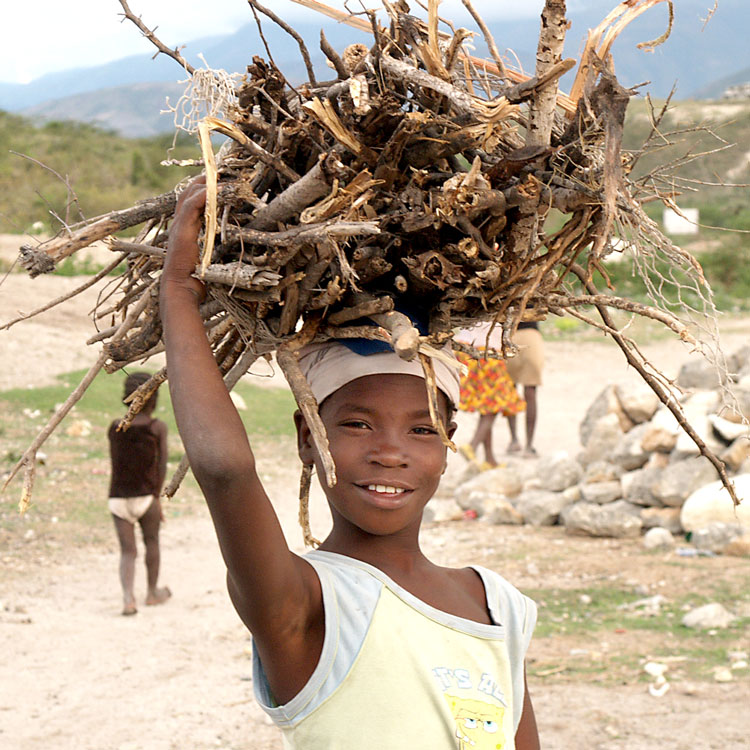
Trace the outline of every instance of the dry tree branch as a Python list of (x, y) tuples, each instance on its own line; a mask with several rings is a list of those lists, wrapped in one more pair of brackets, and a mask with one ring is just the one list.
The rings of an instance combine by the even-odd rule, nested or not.
[(278, 364), (285, 376), (303, 416), (311, 432), (312, 438), (325, 471), (326, 481), (329, 487), (333, 487), (336, 483), (336, 468), (330, 453), (328, 440), (324, 426), (319, 414), (316, 400), (299, 366), (298, 355), (300, 349), (312, 341), (317, 331), (318, 321), (311, 318), (306, 322), (301, 331), (290, 339), (279, 345), (276, 356)]
[(257, 144), (238, 128), (231, 123), (212, 117), (207, 117), (203, 121), (210, 130), (218, 132), (229, 137), (245, 148), (251, 154), (268, 166), (276, 170), (281, 175), (292, 183), (300, 179), (300, 175), (283, 162), (276, 156)]
[(268, 17), (281, 28), (294, 38), (298, 45), (307, 71), (309, 83), (313, 86), (317, 85), (316, 78), (310, 56), (304, 41), (298, 32), (272, 11), (259, 3), (255, 0), (246, 0), (252, 9), (256, 9)]
[(361, 19), (354, 15), (346, 12), (340, 11), (316, 0), (292, 0), (292, 2), (322, 14), (339, 22), (342, 22), (352, 27), (368, 33), (372, 33), (372, 28), (370, 23)]
[(23, 244), (20, 251), (22, 265), (27, 269), (32, 277), (52, 271), (58, 262), (98, 240), (156, 217), (167, 216), (173, 213), (176, 203), (176, 196), (174, 191), (169, 192), (143, 201), (128, 209), (120, 210), (92, 219), (83, 226), (66, 237), (55, 238), (35, 247)]
[[(315, 0), (293, 0), (291, 1), (316, 11), (339, 22), (368, 33), (373, 33), (372, 25), (365, 21), (349, 13), (343, 12)], [(515, 83), (525, 83), (530, 77), (520, 72), (509, 68), (502, 69), (495, 63), (466, 53), (462, 51), (461, 56), (478, 69), (506, 79)], [(558, 104), (566, 112), (572, 115), (576, 108), (575, 102), (568, 96), (558, 91)], [(441, 33), (441, 38), (448, 36)]]
[(664, 33), (654, 40), (638, 43), (635, 47), (651, 52), (653, 52), (656, 47), (666, 42), (672, 32), (674, 21), (674, 13), (673, 0), (668, 0), (668, 11), (669, 15), (668, 22), (668, 26)]
[(704, 20), (703, 26), (704, 30), (707, 24), (708, 24), (718, 8), (718, 4), (719, 0), (714, 0), (713, 6), (708, 10), (707, 16)]
[(672, 0), (624, 0), (610, 12), (600, 24), (594, 29), (589, 31), (586, 44), (581, 54), (579, 67), (570, 90), (569, 96), (576, 105), (584, 91), (595, 57), (605, 63), (609, 56), (612, 45), (617, 37), (630, 22), (654, 6), (662, 2), (668, 2), (671, 8)]
[[(735, 506), (739, 505), (740, 501), (736, 494), (734, 485), (728, 476), (725, 464), (707, 447), (705, 443), (687, 421), (679, 404), (664, 389), (647, 370), (640, 359), (634, 355), (633, 351), (628, 342), (618, 331), (605, 305), (595, 304), (597, 309), (603, 321), (609, 329), (609, 333), (623, 352), (628, 362), (636, 370), (657, 396), (662, 403), (668, 408), (682, 428), (694, 442), (701, 454), (709, 460), (716, 470), (724, 486), (727, 490)], [(596, 296), (598, 291), (583, 268), (574, 263), (571, 269), (591, 295)]]
[(475, 8), (471, 0), (461, 0), (484, 35), (485, 41), (499, 72), (500, 77), (504, 80), (507, 78), (507, 73), (501, 57), (492, 34), (484, 21)]
[(677, 334), (680, 339), (699, 349), (700, 344), (690, 332), (685, 324), (669, 312), (635, 301), (598, 293), (586, 295), (568, 295), (555, 293), (548, 296), (549, 305), (567, 310), (571, 307), (580, 306), (611, 307), (655, 320), (661, 323)]
[(164, 54), (172, 58), (176, 61), (192, 76), (195, 71), (194, 67), (183, 58), (179, 52), (180, 48), (171, 49), (162, 43), (154, 33), (157, 27), (151, 30), (144, 24), (140, 16), (135, 16), (130, 9), (126, 0), (118, 0), (124, 11), (123, 16), (123, 20), (130, 20), (142, 33), (149, 41), (157, 47), (158, 51), (156, 55), (160, 53)]
[(309, 498), (311, 486), (311, 482), (314, 468), (312, 464), (303, 464), (300, 480), (298, 521), (303, 531), (303, 541), (306, 546), (315, 547), (320, 546), (320, 541), (315, 538), (312, 534), (310, 526), (309, 503)]
[(432, 359), (428, 356), (420, 352), (419, 357), (425, 376), (425, 381), (428, 399), (428, 407), (431, 420), (440, 437), (443, 444), (454, 452), (456, 452), (457, 448), (448, 435), (446, 430), (444, 421), (441, 418), (439, 408), (437, 384)]
[(349, 78), (349, 72), (341, 58), (332, 46), (326, 37), (322, 27), (320, 33), (320, 48), (335, 70), (339, 78), (343, 81)]
[[(544, 7), (537, 51), (535, 76), (542, 81), (551, 69), (561, 62), (567, 22), (565, 15), (566, 7), (565, 0), (546, 0)], [(526, 138), (526, 146), (549, 147), (557, 97), (557, 86), (551, 86), (537, 90), (531, 100), (528, 118), (528, 128)]]

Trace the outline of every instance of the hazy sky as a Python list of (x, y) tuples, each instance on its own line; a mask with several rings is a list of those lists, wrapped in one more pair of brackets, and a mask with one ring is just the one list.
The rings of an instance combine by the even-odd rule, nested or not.
[[(155, 47), (142, 36), (133, 24), (122, 20), (119, 0), (7, 0), (3, 4), (0, 44), (0, 82), (25, 83), (49, 72), (100, 64), (133, 54), (155, 52)], [(156, 34), (166, 45), (175, 46), (203, 36), (228, 33), (253, 19), (246, 0), (211, 0), (199, 3), (188, 0), (129, 0), (129, 8), (151, 28), (158, 26)], [(539, 15), (544, 4), (543, 0), (473, 0), (474, 5), (486, 20), (499, 17), (517, 17)], [(298, 6), (291, 0), (263, 0), (263, 4), (286, 20), (319, 15)], [(460, 0), (443, 0), (441, 14), (460, 23), (466, 11)], [(327, 0), (326, 4), (343, 9), (345, 0)], [(378, 0), (365, 0), (366, 7), (382, 7)], [(349, 5), (353, 10), (359, 7), (358, 0), (350, 0)], [(412, 2), (413, 10), (419, 6)]]

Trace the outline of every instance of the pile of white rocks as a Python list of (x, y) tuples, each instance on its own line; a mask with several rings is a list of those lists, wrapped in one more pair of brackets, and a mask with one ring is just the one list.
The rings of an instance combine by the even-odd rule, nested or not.
[[(740, 498), (747, 498), (736, 510), (715, 469), (646, 384), (606, 387), (591, 404), (580, 426), (581, 450), (575, 457), (564, 451), (531, 461), (509, 456), (502, 467), (479, 473), (474, 469), (446, 484), (428, 509), (428, 519), (437, 521), (469, 516), (494, 524), (564, 525), (568, 532), (606, 537), (625, 537), (645, 534), (645, 544), (656, 547), (675, 543), (675, 537), (688, 537), (693, 549), (709, 554), (721, 552), (750, 555), (750, 433), (746, 419), (724, 407), (726, 399), (715, 368), (703, 360), (682, 366), (676, 382), (685, 393), (681, 403), (688, 422), (726, 466)], [(730, 356), (728, 366), (740, 412), (750, 419), (750, 345)]]

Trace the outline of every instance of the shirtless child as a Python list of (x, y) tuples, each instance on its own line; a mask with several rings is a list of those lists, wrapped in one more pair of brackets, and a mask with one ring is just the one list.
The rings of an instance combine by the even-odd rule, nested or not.
[[(145, 561), (147, 572), (147, 586), (146, 605), (162, 604), (172, 595), (168, 588), (158, 586), (160, 562), (159, 531), (163, 516), (159, 497), (166, 473), (167, 449), (167, 428), (164, 422), (152, 417), (157, 403), (157, 396), (155, 392), (126, 430), (119, 430), (120, 420), (113, 420), (108, 431), (111, 465), (111, 475), (108, 506), (113, 518), (121, 552), (119, 570), (123, 596), (123, 615), (135, 615), (137, 610), (134, 588), (136, 550), (135, 523), (140, 525), (145, 547)], [(123, 401), (151, 377), (147, 372), (137, 372), (129, 375), (125, 381)]]

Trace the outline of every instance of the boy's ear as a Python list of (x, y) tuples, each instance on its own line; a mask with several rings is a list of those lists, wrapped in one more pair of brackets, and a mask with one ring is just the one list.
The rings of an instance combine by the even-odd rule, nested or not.
[(451, 421), (447, 426), (447, 430), (446, 431), (449, 438), (452, 439), (452, 438), (455, 433), (457, 428), (457, 424), (455, 421)]
[(297, 435), (297, 439), (298, 455), (303, 464), (314, 464), (314, 457), (312, 436), (304, 417), (298, 409), (293, 414)]
[[(450, 421), (446, 427), (446, 433), (449, 439), (452, 439), (455, 433), (457, 428), (457, 423), (454, 421)], [(448, 464), (447, 457), (447, 451), (446, 449), (444, 459), (444, 464), (442, 474), (444, 474), (447, 469)]]

